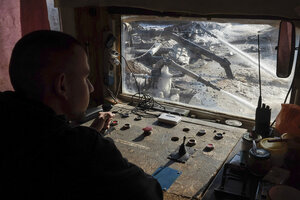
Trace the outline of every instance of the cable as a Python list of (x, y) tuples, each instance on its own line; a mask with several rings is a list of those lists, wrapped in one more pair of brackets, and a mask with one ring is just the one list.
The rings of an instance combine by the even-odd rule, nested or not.
[(165, 107), (156, 101), (154, 99), (151, 95), (144, 93), (137, 93), (133, 95), (132, 95), (131, 99), (131, 103), (133, 103), (133, 99), (138, 95), (137, 107), (139, 107), (144, 110), (153, 109), (155, 105), (157, 105), (161, 107), (165, 110)]
[(134, 78), (138, 92), (139, 94), (140, 92), (140, 88), (138, 84), (137, 80), (131, 68), (126, 59), (123, 55), (119, 54), (121, 55), (121, 58), (123, 58), (126, 64), (126, 65), (130, 71)]
[(109, 93), (112, 98), (115, 102), (115, 103), (119, 103), (118, 102), (116, 97), (113, 93), (109, 88), (105, 86), (106, 89)]
[[(295, 76), (294, 76), (288, 91), (287, 93), (284, 101), (283, 104), (285, 104), (291, 91), (294, 84)], [(276, 117), (272, 123), (271, 123), (270, 127), (272, 127), (276, 121)]]
[(285, 98), (284, 103), (285, 104), (289, 95), (289, 93), (290, 93), (292, 88), (294, 84), (294, 76), (291, 84), (291, 85)]
[(117, 87), (116, 95), (114, 96), (118, 97), (120, 90), (122, 81), (121, 76), (122, 75), (119, 75), (120, 79), (119, 77), (119, 83)]
[(145, 118), (150, 117), (158, 117), (158, 115), (150, 113), (147, 113), (147, 110), (153, 109), (153, 108), (156, 104), (163, 108), (164, 111), (165, 109), (166, 108), (159, 103), (155, 101), (153, 97), (148, 94), (144, 93), (137, 93), (133, 95), (132, 95), (131, 99), (131, 103), (133, 103), (133, 99), (138, 95), (138, 99), (137, 104), (133, 110), (132, 109), (132, 113)]
[[(150, 117), (154, 116), (157, 117), (157, 115), (148, 113), (146, 113), (146, 110), (153, 109), (153, 108), (155, 105), (159, 105), (161, 107), (165, 110), (165, 107), (160, 104), (161, 103), (156, 102), (152, 96), (148, 94), (144, 93), (141, 93), (140, 87), (134, 74), (131, 68), (126, 59), (122, 54), (121, 56), (126, 64), (126, 65), (132, 74), (135, 80), (136, 86), (138, 90), (138, 93), (133, 94), (131, 97), (131, 103), (135, 102), (132, 100), (137, 97), (137, 104), (133, 110), (132, 111), (134, 114), (145, 117), (146, 116), (145, 114), (152, 116)], [(142, 112), (143, 114), (140, 113)]]

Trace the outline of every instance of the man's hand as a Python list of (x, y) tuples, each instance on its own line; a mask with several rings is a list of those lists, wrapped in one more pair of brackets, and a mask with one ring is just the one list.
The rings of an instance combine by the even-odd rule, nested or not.
[(99, 132), (103, 129), (108, 129), (110, 124), (110, 122), (115, 115), (110, 112), (100, 112), (99, 115), (100, 113), (99, 117), (94, 120), (90, 127), (95, 129)]

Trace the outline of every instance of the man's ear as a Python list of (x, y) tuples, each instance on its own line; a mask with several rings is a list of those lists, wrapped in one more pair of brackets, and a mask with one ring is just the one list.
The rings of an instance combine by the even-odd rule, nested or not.
[(68, 99), (67, 90), (66, 77), (64, 73), (60, 73), (55, 79), (54, 86), (54, 90), (57, 96), (66, 100)]

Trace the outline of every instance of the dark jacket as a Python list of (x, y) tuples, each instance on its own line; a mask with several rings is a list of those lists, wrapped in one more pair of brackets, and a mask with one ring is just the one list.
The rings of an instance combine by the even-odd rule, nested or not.
[(0, 196), (1, 199), (16, 199), (20, 200), (25, 199), (35, 200), (50, 199), (54, 200), (59, 199), (124, 199), (154, 200), (163, 199), (160, 185), (153, 177), (147, 174), (140, 168), (124, 159), (119, 151), (116, 147), (112, 139), (103, 137), (96, 131), (87, 127), (81, 127), (72, 128), (62, 116), (57, 116), (53, 110), (39, 102), (35, 102), (27, 99), (13, 92), (4, 92), (0, 94), (1, 137), (0, 142), (1, 155)]

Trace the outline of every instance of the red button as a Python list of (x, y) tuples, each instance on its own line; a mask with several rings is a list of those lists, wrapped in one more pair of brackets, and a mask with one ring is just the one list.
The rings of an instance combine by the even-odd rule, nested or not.
[(152, 127), (150, 126), (148, 126), (142, 129), (143, 131), (148, 132), (152, 131)]
[(210, 150), (214, 149), (214, 145), (212, 144), (207, 144), (206, 147), (209, 151)]
[(118, 121), (116, 120), (114, 121), (112, 121), (111, 124), (113, 126), (118, 125)]

